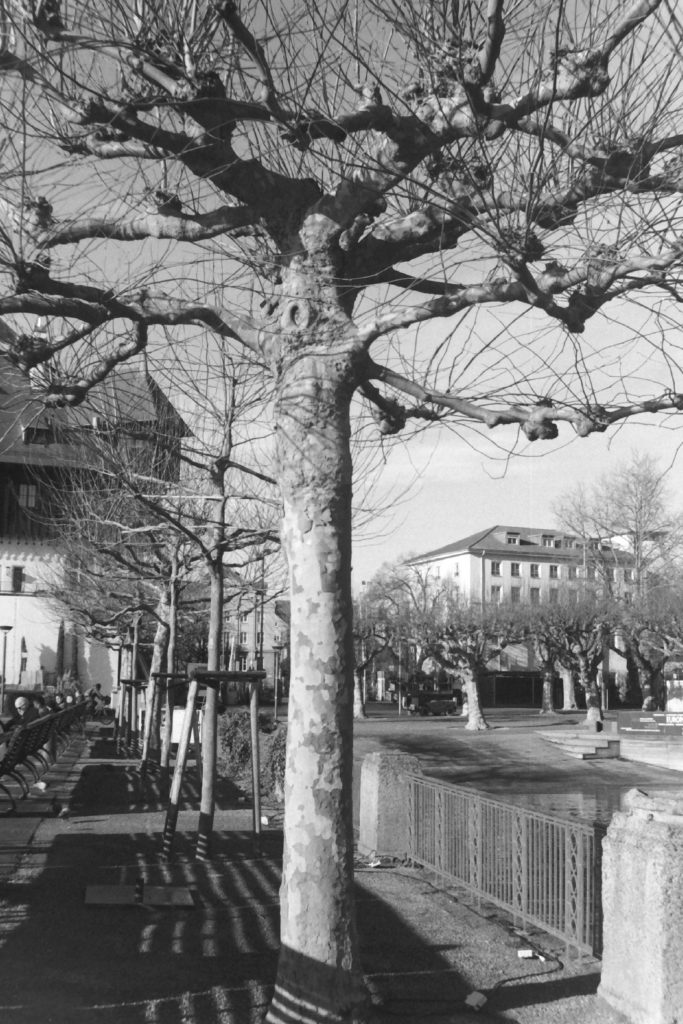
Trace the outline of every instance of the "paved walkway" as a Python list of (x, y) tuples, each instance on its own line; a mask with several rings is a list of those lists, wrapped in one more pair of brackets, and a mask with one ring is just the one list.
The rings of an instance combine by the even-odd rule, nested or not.
[[(197, 812), (183, 809), (172, 862), (160, 860), (163, 813), (154, 778), (141, 779), (134, 762), (119, 760), (93, 733), (73, 744), (70, 752), (48, 776), (48, 788), (21, 803), (18, 817), (0, 819), (0, 940), (3, 984), (0, 988), (0, 1020), (6, 1024), (254, 1024), (262, 1019), (270, 997), (278, 949), (278, 895), (281, 843), (278, 809), (263, 809), (272, 818), (257, 849), (251, 833), (251, 811), (232, 786), (225, 785), (219, 794), (214, 855), (210, 862), (196, 861), (192, 844)], [(622, 1019), (598, 999), (599, 963), (565, 961), (563, 950), (549, 936), (516, 934), (504, 918), (435, 887), (425, 872), (392, 866), (372, 868), (360, 861), (357, 866), (359, 928), (363, 962), (375, 999), (377, 1024), (403, 1019), (412, 1023), (459, 1024), (466, 1021), (566, 1024), (618, 1024)], [(132, 886), (141, 875), (149, 887), (184, 887), (192, 892), (192, 907), (86, 904), (86, 886)], [(478, 1014), (465, 1003), (474, 990), (483, 993), (487, 1001)], [(519, 959), (518, 948), (533, 946), (545, 959)], [(189, 786), (186, 801), (196, 807), (196, 792)]]

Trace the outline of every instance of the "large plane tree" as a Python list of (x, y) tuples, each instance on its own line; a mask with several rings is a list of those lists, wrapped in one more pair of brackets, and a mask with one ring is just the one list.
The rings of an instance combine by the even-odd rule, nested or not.
[[(277, 437), (275, 471), (283, 500), (282, 541), (289, 563), (292, 639), (282, 904), (282, 947), (270, 1020), (359, 1020), (368, 1012), (357, 943), (352, 891), (351, 763), (353, 668), (351, 572), (351, 426), (372, 413), (384, 438), (443, 420), (466, 436), (494, 426), (504, 448), (558, 436), (558, 424), (583, 437), (640, 414), (666, 415), (683, 409), (679, 353), (681, 134), (680, 60), (666, 0), (399, 1), (245, 0), (212, 4), (199, 0), (70, 0), (3, 0), (0, 107), (3, 126), (0, 312), (21, 335), (10, 355), (42, 387), (46, 403), (78, 402), (96, 380), (143, 348), (158, 363), (195, 342), (199, 328), (248, 353), (262, 372)], [(52, 319), (51, 343), (36, 343), (29, 329), (37, 315)]]

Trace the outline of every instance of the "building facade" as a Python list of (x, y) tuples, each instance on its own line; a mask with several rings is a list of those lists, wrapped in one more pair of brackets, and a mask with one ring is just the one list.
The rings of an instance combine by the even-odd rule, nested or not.
[[(439, 583), (447, 582), (453, 596), (467, 603), (484, 607), (501, 604), (527, 606), (560, 604), (578, 605), (585, 595), (603, 595), (630, 603), (636, 590), (632, 558), (622, 547), (592, 540), (585, 540), (557, 529), (497, 525), (467, 536), (453, 543), (411, 558), (408, 564)], [(532, 644), (512, 644), (489, 664), (490, 678), (482, 698), (485, 703), (522, 703), (537, 704), (540, 698), (540, 678)], [(605, 683), (626, 672), (626, 661), (617, 651), (605, 649), (602, 671)], [(558, 665), (566, 700), (573, 687), (570, 670)]]
[(434, 579), (451, 581), (454, 590), (465, 602), (489, 604), (507, 603), (532, 605), (558, 602), (577, 603), (586, 587), (599, 588), (625, 601), (632, 600), (635, 585), (630, 557), (623, 550), (602, 543), (587, 541), (551, 528), (536, 529), (512, 526), (493, 526), (448, 545), (411, 558), (409, 565), (431, 574)]
[(83, 449), (82, 432), (117, 429), (131, 431), (132, 443), (146, 446), (160, 429), (174, 440), (170, 449), (166, 444), (165, 470), (177, 473), (180, 439), (186, 428), (168, 401), (142, 367), (124, 371), (96, 388), (90, 401), (74, 410), (47, 411), (35, 398), (30, 381), (0, 353), (0, 629), (2, 633), (5, 685), (32, 688), (61, 684), (67, 677), (85, 689), (99, 682), (106, 695), (117, 682), (118, 651), (91, 639), (69, 619), (68, 612), (52, 596), (63, 580), (68, 566), (51, 518), (50, 504), (57, 489), (68, 488), (71, 479), (77, 487)]

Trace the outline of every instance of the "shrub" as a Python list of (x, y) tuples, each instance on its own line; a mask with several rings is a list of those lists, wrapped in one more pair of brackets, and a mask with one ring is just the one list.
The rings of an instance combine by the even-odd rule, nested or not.
[(280, 803), (284, 798), (284, 787), (287, 731), (286, 725), (277, 725), (275, 730), (268, 738), (262, 762), (261, 774), (262, 784), (265, 790)]
[[(218, 715), (217, 769), (219, 774), (227, 776), (251, 789), (251, 740), (250, 711), (244, 707)], [(282, 800), (284, 781), (286, 725), (275, 726), (271, 714), (259, 713), (259, 743), (262, 792), (278, 800)]]

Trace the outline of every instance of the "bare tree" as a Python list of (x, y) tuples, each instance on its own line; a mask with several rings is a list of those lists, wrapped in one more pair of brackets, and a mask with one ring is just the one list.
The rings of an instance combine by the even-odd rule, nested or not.
[(451, 611), (446, 628), (435, 634), (430, 653), (445, 667), (459, 669), (465, 678), (465, 699), (467, 719), (466, 729), (472, 731), (482, 731), (490, 728), (481, 707), (480, 690), (482, 681), (490, 663), (500, 655), (506, 647), (524, 640), (526, 628), (525, 616), (519, 614), (519, 608), (500, 604), (483, 608), (473, 605), (457, 607)]
[(585, 599), (571, 606), (566, 606), (562, 624), (562, 635), (564, 642), (564, 647), (559, 660), (576, 675), (577, 684), (585, 695), (587, 708), (601, 708), (602, 698), (598, 681), (598, 675), (604, 660), (607, 649), (617, 621), (617, 614), (614, 604), (608, 600), (602, 600), (589, 594)]
[(587, 566), (594, 568), (601, 581), (610, 593), (612, 574), (615, 568), (627, 562), (636, 594), (640, 596), (670, 577), (673, 565), (680, 555), (683, 543), (683, 516), (672, 509), (667, 492), (667, 473), (647, 456), (635, 452), (629, 461), (620, 465), (591, 485), (582, 486), (558, 501), (556, 512), (564, 527), (580, 537), (585, 549)]
[[(467, 437), (474, 428), (504, 427), (502, 443), (555, 438), (562, 422), (582, 437), (639, 415), (682, 410), (675, 342), (681, 256), (678, 194), (681, 188), (680, 78), (660, 0), (528, 3), (401, 4), (392, 0), (355, 5), (323, 0), (274, 5), (256, 0), (209, 5), (194, 0), (80, 5), (61, 14), (56, 0), (27, 6), (5, 0), (0, 59), (4, 121), (3, 222), (0, 238), (0, 314), (11, 317), (20, 337), (2, 343), (25, 371), (45, 367), (45, 403), (76, 402), (115, 365), (144, 349), (164, 363), (172, 344), (190, 350), (199, 327), (251, 356), (272, 399), (277, 435), (275, 470), (283, 501), (282, 541), (289, 563), (292, 637), (282, 902), (282, 946), (270, 1022), (305, 1015), (360, 1021), (367, 1003), (358, 950), (352, 892), (353, 836), (351, 809), (353, 646), (351, 623), (351, 412), (374, 417), (384, 437), (444, 420)], [(25, 316), (56, 317), (60, 330), (49, 345), (31, 341)]]

